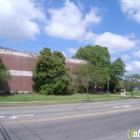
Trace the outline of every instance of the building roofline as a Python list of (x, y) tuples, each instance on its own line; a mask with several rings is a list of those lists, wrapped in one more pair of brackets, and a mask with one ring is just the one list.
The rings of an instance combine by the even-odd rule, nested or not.
[[(14, 55), (18, 56), (29, 57), (37, 58), (39, 55), (39, 53), (35, 53), (22, 51), (10, 49), (11, 48), (0, 47), (0, 54)], [(68, 58), (67, 57), (65, 61), (66, 63), (81, 64), (85, 64), (88, 62), (84, 60), (83, 60)]]

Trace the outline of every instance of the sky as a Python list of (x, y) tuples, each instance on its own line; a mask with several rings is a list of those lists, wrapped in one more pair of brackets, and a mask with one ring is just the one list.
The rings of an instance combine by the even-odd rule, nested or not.
[(66, 57), (71, 58), (76, 52), (79, 48), (88, 45), (100, 45), (108, 48), (111, 56), (111, 61), (113, 61), (119, 57), (121, 57), (124, 62), (126, 66), (126, 70), (132, 72), (136, 71), (140, 71), (140, 0), (19, 0), (0, 0), (0, 46), (16, 50), (39, 53), (44, 47), (50, 48), (53, 51), (61, 51)]

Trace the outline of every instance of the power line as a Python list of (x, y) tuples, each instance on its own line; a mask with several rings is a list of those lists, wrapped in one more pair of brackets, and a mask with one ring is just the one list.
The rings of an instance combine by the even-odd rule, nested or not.
[[(116, 71), (120, 71), (120, 72), (124, 70), (115, 69), (107, 68), (102, 68), (96, 67), (88, 66), (84, 64), (83, 65), (81, 64), (82, 65), (76, 64), (71, 63), (72, 65), (76, 65), (82, 67), (88, 67), (92, 69), (101, 70), (105, 70)], [(138, 71), (130, 71), (126, 70), (128, 71), (125, 70), (126, 74), (128, 72), (140, 72), (140, 70)], [(69, 61), (69, 63), (70, 63), (70, 62)]]
[[(29, 27), (33, 29), (36, 29), (37, 26), (35, 26), (38, 25), (36, 22), (31, 21), (33, 20), (22, 20), (16, 17), (15, 18), (9, 17), (11, 18), (7, 17), (4, 17), (4, 16), (0, 14), (0, 20), (5, 22), (7, 24), (8, 23), (12, 24), (11, 23), (18, 25), (21, 25), (19, 26), (24, 25), (24, 27), (27, 26), (25, 27)], [(32, 26), (28, 24), (30, 24), (30, 22), (36, 23), (37, 24), (35, 25), (31, 24), (33, 25)], [(43, 25), (41, 26), (40, 24), (39, 26), (40, 28), (44, 26)]]
[[(36, 44), (41, 44), (42, 45), (49, 46), (52, 47), (50, 46), (54, 47), (54, 45), (49, 44), (44, 42), (38, 42), (37, 40), (37, 42), (30, 40), (30, 42), (32, 42)], [(21, 38), (12, 36), (8, 36), (11, 38), (16, 39), (20, 41), (24, 41), (25, 39), (26, 38)], [(5, 34), (1, 34), (0, 32), (0, 35), (7, 37), (7, 35)], [(63, 46), (57, 46), (55, 45), (55, 47), (59, 47), (59, 48)], [(3, 47), (6, 47), (7, 48), (6, 46)], [(10, 48), (9, 46), (8, 49), (9, 48)], [(3, 46), (3, 45), (2, 44), (2, 46)]]
[[(12, 16), (7, 15), (0, 13), (1, 17), (5, 20), (9, 20), (10, 22), (8, 23), (12, 22), (11, 23), (17, 24), (21, 25), (20, 24), (15, 22), (16, 21), (12, 19), (15, 18), (13, 19), (18, 19), (18, 20), (25, 23), (26, 25), (25, 26), (32, 28), (36, 28), (36, 26), (31, 25), (33, 26), (28, 26), (28, 22), (31, 21), (31, 22), (33, 21), (29, 20), (30, 21), (23, 19)], [(62, 35), (60, 34), (65, 33), (67, 35), (73, 35), (73, 33), (67, 32), (66, 30), (62, 30), (61, 28), (61, 30), (57, 28), (52, 27), (54, 30), (55, 32), (56, 30), (57, 34)], [(7, 37), (8, 37), (20, 40), (22, 41), (26, 39), (24, 38), (22, 38), (13, 36), (0, 33), (0, 35)], [(94, 69), (103, 70), (107, 70), (118, 71), (122, 71), (120, 70), (106, 68), (102, 68), (94, 67)], [(49, 46), (51, 45), (43, 42), (35, 42), (31, 40), (30, 41), (38, 44), (49, 45)], [(129, 72), (140, 72), (140, 71), (126, 71)], [(40, 27), (44, 27), (42, 26), (44, 25), (40, 26)], [(79, 34), (74, 34), (76, 35), (77, 35)], [(57, 32), (58, 30), (59, 32)]]
[[(9, 23), (19, 24), (20, 26), (24, 21), (24, 26), (26, 26), (32, 28), (36, 28), (36, 26), (32, 25), (33, 26), (29, 25), (29, 22), (33, 22), (33, 21), (29, 19), (30, 20), (25, 20), (15, 17), (10, 16), (9, 15), (1, 14), (0, 12), (1, 16), (0, 20), (3, 20), (1, 19), (2, 17), (4, 22), (4, 20), (8, 20), (8, 22), (6, 22), (6, 23), (10, 22)], [(57, 34), (61, 33), (59, 34), (64, 33), (68, 35), (73, 35), (73, 33), (67, 31), (67, 29), (60, 29), (53, 27), (50, 28), (53, 29), (56, 33), (57, 31)], [(39, 27), (43, 29), (45, 26), (46, 25), (39, 25)], [(79, 34), (75, 32), (74, 34), (76, 35), (80, 35)], [(5, 17), (6, 16), (8, 16), (8, 17), (9, 18)], [(22, 22), (21, 23), (21, 24), (18, 23)], [(16, 20), (13, 20), (14, 19)], [(19, 22), (16, 22), (17, 21)]]
[[(124, 70), (119, 70), (119, 69), (111, 69), (111, 68), (101, 68), (101, 67), (88, 66), (87, 63), (85, 64), (84, 63), (82, 64), (82, 63), (78, 64), (76, 63), (69, 62), (66, 64), (75, 65), (80, 67), (87, 67), (95, 70), (106, 70), (107, 71), (108, 70), (108, 71), (120, 71), (120, 72), (122, 71), (123, 72)], [(140, 71), (129, 71), (128, 70), (127, 71), (125, 70), (125, 73), (130, 73), (130, 72), (140, 72)], [(2, 47), (7, 49), (13, 50), (9, 48), (10, 47), (2, 46), (2, 45), (0, 45)], [(19, 51), (20, 52), (20, 51)], [(86, 61), (85, 61), (86, 62)]]

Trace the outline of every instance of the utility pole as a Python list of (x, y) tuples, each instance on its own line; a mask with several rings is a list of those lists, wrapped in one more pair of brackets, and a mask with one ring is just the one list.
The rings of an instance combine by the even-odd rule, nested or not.
[(107, 86), (107, 94), (109, 94), (109, 83), (110, 77), (108, 77)]

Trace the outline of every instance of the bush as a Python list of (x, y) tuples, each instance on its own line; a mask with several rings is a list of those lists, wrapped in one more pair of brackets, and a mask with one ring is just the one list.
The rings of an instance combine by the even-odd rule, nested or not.
[(74, 88), (73, 87), (69, 87), (66, 91), (65, 94), (67, 95), (71, 95), (75, 93), (76, 92)]
[(77, 93), (86, 93), (86, 88), (79, 88), (77, 91)]
[(79, 86), (77, 88), (77, 93), (86, 93), (87, 92), (85, 87), (81, 84), (79, 84)]
[(6, 91), (5, 90), (4, 95), (11, 95), (11, 92), (10, 91)]
[(42, 85), (40, 92), (39, 90), (39, 94), (48, 95), (52, 95), (53, 94), (53, 90), (51, 89), (49, 85), (44, 85), (43, 87)]
[(37, 59), (36, 63), (36, 67), (33, 71), (33, 77), (34, 81), (33, 86), (40, 94), (49, 95), (55, 94), (56, 95), (62, 95), (66, 94), (67, 90), (69, 87), (72, 81), (72, 77), (69, 72), (69, 71), (65, 66), (65, 59), (64, 55), (60, 52), (57, 51), (51, 52), (52, 51), (48, 48), (44, 48), (40, 53), (39, 57)]
[(16, 95), (14, 94), (19, 94), (18, 91), (15, 91), (11, 94)]

